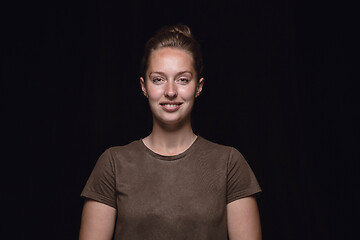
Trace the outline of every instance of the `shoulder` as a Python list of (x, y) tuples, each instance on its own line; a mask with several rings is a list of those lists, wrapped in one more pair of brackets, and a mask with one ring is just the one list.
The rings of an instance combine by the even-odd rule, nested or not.
[(199, 148), (198, 150), (203, 152), (207, 152), (211, 157), (216, 159), (218, 160), (222, 159), (222, 161), (226, 161), (230, 168), (234, 166), (235, 165), (241, 165), (246, 164), (246, 161), (243, 155), (234, 147), (221, 144), (210, 141), (201, 137), (200, 138), (200, 143), (198, 144)]
[(234, 147), (221, 144), (211, 141), (199, 136), (199, 143), (198, 147), (201, 149), (207, 149), (207, 150), (215, 153), (215, 152), (228, 155), (228, 156), (237, 155), (241, 155), (241, 153), (235, 148)]
[(229, 151), (231, 148), (232, 147), (228, 146), (213, 142), (213, 141), (208, 140), (203, 137), (199, 136), (199, 144), (198, 146), (202, 148), (206, 148), (219, 150), (224, 151)]
[(98, 160), (98, 162), (107, 162), (112, 165), (113, 164), (119, 160), (124, 159), (135, 153), (137, 153), (141, 152), (141, 140), (135, 140), (125, 145), (119, 146), (115, 146), (107, 148), (101, 155)]
[(139, 151), (141, 148), (141, 140), (135, 140), (125, 145), (119, 146), (114, 146), (107, 149), (106, 149), (104, 153), (106, 153), (114, 157), (118, 155), (134, 152)]

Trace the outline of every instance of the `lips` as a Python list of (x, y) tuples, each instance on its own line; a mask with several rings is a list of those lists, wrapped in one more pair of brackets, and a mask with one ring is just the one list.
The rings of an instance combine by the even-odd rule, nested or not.
[(160, 103), (160, 104), (164, 110), (168, 112), (172, 112), (177, 111), (180, 107), (182, 103), (180, 102), (164, 102)]

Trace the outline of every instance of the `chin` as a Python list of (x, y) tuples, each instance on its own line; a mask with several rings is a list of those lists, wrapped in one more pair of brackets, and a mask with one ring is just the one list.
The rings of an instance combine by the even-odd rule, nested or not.
[(191, 118), (186, 118), (177, 117), (173, 116), (175, 117), (166, 117), (158, 118), (160, 117), (154, 118), (154, 121), (158, 122), (160, 126), (161, 125), (167, 125), (171, 126), (178, 125), (182, 125), (186, 123), (188, 121), (186, 120)]
[(182, 124), (180, 123), (185, 122), (181, 119), (162, 119), (157, 122), (161, 122), (161, 124), (166, 125), (173, 125)]

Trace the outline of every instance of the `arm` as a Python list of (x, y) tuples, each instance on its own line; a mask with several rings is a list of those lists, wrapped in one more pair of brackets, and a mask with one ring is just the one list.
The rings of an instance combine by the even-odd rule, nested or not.
[(87, 199), (84, 204), (82, 215), (81, 225), (80, 230), (79, 240), (111, 240), (113, 235), (114, 228), (116, 217), (116, 209), (102, 203), (95, 201)]
[(227, 214), (228, 228), (229, 240), (261, 240), (261, 232), (260, 219), (257, 204), (255, 197), (247, 197), (245, 198), (239, 199), (232, 202), (227, 205)]

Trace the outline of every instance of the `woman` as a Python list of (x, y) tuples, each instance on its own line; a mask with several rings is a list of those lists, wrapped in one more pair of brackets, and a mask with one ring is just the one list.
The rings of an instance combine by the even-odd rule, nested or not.
[(150, 135), (125, 146), (115, 147), (106, 150), (99, 159), (82, 193), (86, 199), (83, 211), (79, 240), (104, 239), (122, 239), (194, 239), (198, 240), (207, 239), (262, 239), (257, 204), (253, 195), (261, 191), (253, 173), (243, 157), (236, 149), (216, 144), (194, 134), (192, 129), (190, 115), (196, 98), (201, 93), (204, 82), (202, 75), (202, 59), (199, 45), (194, 39), (188, 27), (183, 24), (162, 28), (156, 35), (147, 42), (142, 63), (141, 89), (148, 100), (153, 116), (153, 127)]

